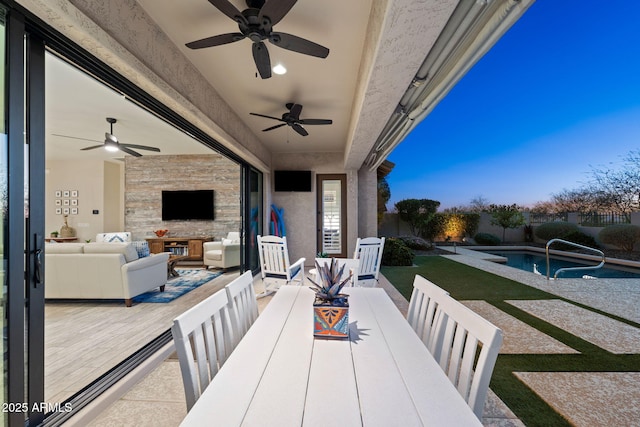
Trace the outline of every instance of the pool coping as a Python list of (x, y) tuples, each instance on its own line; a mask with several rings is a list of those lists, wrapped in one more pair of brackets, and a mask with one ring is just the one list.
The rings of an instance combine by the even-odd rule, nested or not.
[[(490, 256), (477, 256), (472, 253), (486, 250), (495, 251), (527, 251), (538, 252), (544, 254), (546, 253), (545, 249), (539, 247), (523, 245), (519, 245), (509, 246), (503, 245), (501, 246), (477, 246), (461, 248), (457, 246), (454, 251), (448, 246), (440, 246), (437, 248), (482, 259), (495, 262), (506, 263), (506, 258), (490, 254), (485, 254)], [(550, 249), (549, 253), (553, 255), (582, 259), (593, 261), (600, 261), (600, 256)], [(610, 264), (636, 268), (640, 269), (640, 262), (636, 261), (614, 258), (605, 257), (605, 261)]]

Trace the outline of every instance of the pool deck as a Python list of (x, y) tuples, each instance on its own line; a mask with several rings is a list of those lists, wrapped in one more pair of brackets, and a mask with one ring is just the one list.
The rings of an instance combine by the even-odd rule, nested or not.
[(443, 255), (447, 258), (499, 275), (585, 305), (635, 322), (640, 324), (640, 281), (636, 279), (608, 279), (604, 278), (584, 279), (575, 279), (563, 278), (547, 280), (545, 276), (524, 271), (503, 265), (498, 256), (493, 255), (474, 250), (457, 247), (444, 246), (437, 248), (452, 252), (452, 255)]
[[(517, 308), (556, 326), (613, 354), (640, 354), (640, 279), (574, 279), (562, 278), (549, 280), (544, 276), (512, 268), (502, 264), (495, 256), (466, 248), (445, 246), (439, 248), (453, 253), (444, 257), (533, 287), (566, 299), (529, 300), (505, 301)], [(576, 426), (613, 425), (640, 425), (640, 372), (514, 372), (516, 376), (551, 406)], [(526, 345), (545, 349), (544, 353), (555, 354), (570, 353), (572, 349), (559, 346), (544, 335), (537, 337), (530, 332), (525, 332), (526, 325), (483, 301), (462, 301), (504, 330), (505, 340), (501, 353), (533, 353)], [(635, 323), (629, 324), (601, 313), (607, 313)]]

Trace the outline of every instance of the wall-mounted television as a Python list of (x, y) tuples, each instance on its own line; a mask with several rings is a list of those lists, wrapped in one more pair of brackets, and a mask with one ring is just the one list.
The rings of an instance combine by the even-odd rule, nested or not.
[(308, 170), (274, 170), (274, 191), (279, 192), (308, 192), (312, 191), (312, 173)]
[(162, 190), (162, 221), (177, 220), (214, 220), (214, 190)]

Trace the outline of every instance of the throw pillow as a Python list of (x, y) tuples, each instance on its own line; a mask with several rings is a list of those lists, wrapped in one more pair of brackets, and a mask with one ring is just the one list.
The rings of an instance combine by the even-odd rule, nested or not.
[(104, 241), (107, 242), (111, 243), (116, 242), (126, 242), (128, 237), (124, 234), (118, 233), (107, 233), (109, 234), (105, 234)]
[(138, 254), (139, 258), (150, 256), (150, 249), (147, 241), (133, 241), (132, 243), (136, 250)]

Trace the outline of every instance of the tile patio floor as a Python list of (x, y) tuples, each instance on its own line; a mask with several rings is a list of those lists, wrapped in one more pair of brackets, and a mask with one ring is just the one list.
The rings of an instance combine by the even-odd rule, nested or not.
[[(575, 426), (640, 426), (640, 373), (600, 372), (518, 372), (517, 377)], [(640, 282), (632, 279), (598, 280), (567, 279), (549, 283), (546, 278), (517, 270), (482, 259), (482, 255), (457, 248), (457, 253), (447, 258), (497, 274), (562, 297), (636, 322), (640, 322)], [(177, 426), (187, 413), (177, 358), (170, 357), (119, 400), (92, 422), (90, 426)], [(613, 353), (638, 353), (640, 349), (640, 329), (560, 300), (512, 301), (510, 303)], [(548, 354), (569, 354), (577, 351), (531, 327), (483, 301), (463, 301), (470, 307), (506, 331), (501, 354), (541, 353)], [(483, 419), (484, 426), (521, 426), (525, 425), (490, 391)], [(381, 283), (401, 312), (406, 313), (409, 302), (383, 277)], [(260, 311), (270, 302), (268, 297), (259, 300)], [(258, 277), (255, 290), (261, 291), (262, 285)]]

